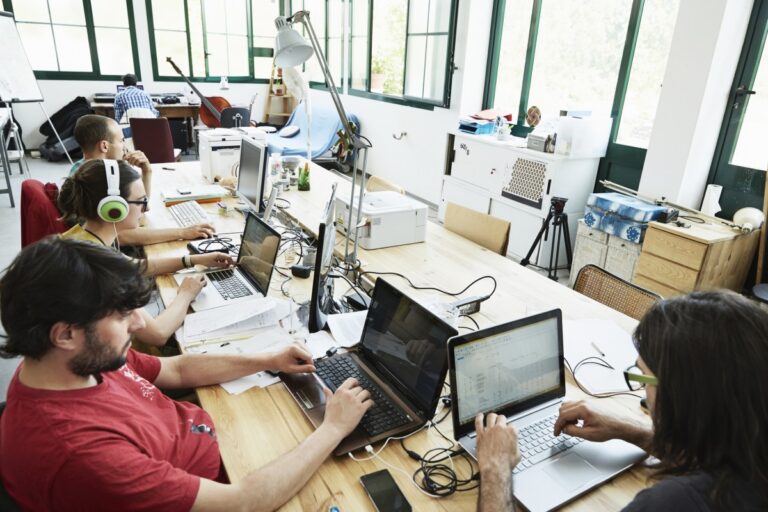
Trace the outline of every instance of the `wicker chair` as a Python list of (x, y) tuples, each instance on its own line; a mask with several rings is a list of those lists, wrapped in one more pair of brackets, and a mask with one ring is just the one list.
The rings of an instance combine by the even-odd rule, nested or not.
[(656, 303), (663, 298), (655, 293), (635, 285), (616, 276), (592, 264), (584, 266), (579, 272), (574, 285), (574, 290), (626, 315), (639, 320)]

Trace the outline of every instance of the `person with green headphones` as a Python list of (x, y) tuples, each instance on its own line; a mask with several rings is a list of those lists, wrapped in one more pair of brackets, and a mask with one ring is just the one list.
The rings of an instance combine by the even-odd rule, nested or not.
[[(60, 236), (64, 238), (84, 240), (119, 250), (118, 235), (121, 231), (136, 228), (141, 217), (148, 209), (148, 198), (140, 175), (127, 162), (111, 160), (91, 160), (84, 163), (73, 175), (66, 179), (62, 186), (58, 201), (59, 208), (65, 216), (84, 220), (83, 225), (77, 224)], [(188, 277), (180, 285), (176, 298), (155, 319), (143, 308), (139, 311), (147, 326), (135, 333), (136, 340), (154, 346), (162, 346), (183, 322), (190, 303), (196, 298), (205, 283), (204, 277), (200, 276)], [(236, 263), (230, 255), (219, 252), (187, 256), (176, 258), (150, 258), (143, 261), (145, 273), (151, 276), (169, 273), (199, 265), (207, 267), (231, 267)]]

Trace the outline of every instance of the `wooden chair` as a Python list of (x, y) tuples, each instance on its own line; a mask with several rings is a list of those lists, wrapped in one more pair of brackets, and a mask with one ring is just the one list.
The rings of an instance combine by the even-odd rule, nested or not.
[(401, 187), (389, 181), (384, 179), (377, 176), (370, 176), (366, 183), (366, 192), (391, 191), (396, 192), (402, 195), (405, 195), (405, 190)]
[(644, 315), (654, 304), (663, 298), (659, 295), (622, 279), (599, 267), (590, 264), (583, 267), (579, 272), (574, 285), (574, 290), (630, 317), (640, 320)]
[(174, 148), (169, 124), (166, 118), (161, 117), (157, 118), (129, 118), (132, 134), (133, 142), (135, 149), (144, 152), (151, 163), (166, 163), (176, 161), (180, 154), (181, 150)]
[(498, 254), (506, 255), (510, 230), (510, 222), (449, 202), (446, 207), (444, 225), (448, 229)]

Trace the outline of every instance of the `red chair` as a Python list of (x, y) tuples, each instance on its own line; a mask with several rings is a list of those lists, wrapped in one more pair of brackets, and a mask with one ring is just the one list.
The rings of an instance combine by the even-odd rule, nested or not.
[(48, 235), (61, 233), (67, 230), (67, 226), (61, 219), (61, 214), (56, 205), (59, 190), (56, 184), (52, 183), (44, 184), (38, 180), (28, 179), (22, 182), (21, 191), (21, 242), (22, 248), (41, 239)]
[(174, 149), (172, 137), (168, 121), (166, 118), (160, 117), (158, 118), (129, 118), (131, 128), (134, 147), (144, 153), (151, 163), (163, 163), (174, 162), (181, 151)]

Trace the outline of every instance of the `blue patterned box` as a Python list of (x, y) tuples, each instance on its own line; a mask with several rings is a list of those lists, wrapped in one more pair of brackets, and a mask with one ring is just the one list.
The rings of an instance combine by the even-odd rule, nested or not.
[(639, 243), (643, 241), (648, 222), (657, 219), (666, 211), (665, 207), (655, 205), (630, 196), (614, 192), (608, 193), (592, 193), (588, 199), (584, 219), (587, 226), (615, 235), (632, 242)]

